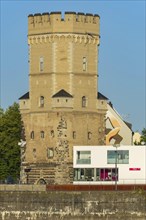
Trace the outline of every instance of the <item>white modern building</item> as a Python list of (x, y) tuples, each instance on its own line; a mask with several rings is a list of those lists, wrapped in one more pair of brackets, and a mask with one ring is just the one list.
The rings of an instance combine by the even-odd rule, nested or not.
[(74, 184), (110, 184), (108, 185), (115, 184), (146, 184), (146, 146), (117, 146), (116, 147), (110, 146), (74, 146), (73, 151), (73, 156), (74, 178)]

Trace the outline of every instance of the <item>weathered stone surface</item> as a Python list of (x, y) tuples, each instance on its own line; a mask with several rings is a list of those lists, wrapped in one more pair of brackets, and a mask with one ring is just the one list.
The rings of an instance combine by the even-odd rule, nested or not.
[(0, 191), (0, 220), (14, 220), (18, 219), (25, 220), (29, 219), (34, 220), (57, 219), (68, 219), (85, 220), (104, 219), (104, 220), (108, 219), (117, 220), (115, 219), (124, 220), (131, 220), (146, 219), (146, 192), (136, 192), (132, 191), (130, 192), (110, 191), (106, 192), (102, 191), (79, 192), (75, 191), (74, 192), (52, 191), (41, 191), (27, 192), (21, 191), (17, 192), (11, 191)]
[[(28, 33), (29, 55), (29, 79), (30, 83), (29, 94), (25, 95), (20, 98), (20, 109), (24, 126), (24, 135), (26, 139), (26, 145), (21, 152), (21, 159), (22, 163), (21, 170), (21, 182), (30, 184), (44, 181), (49, 184), (73, 183), (73, 145), (105, 145), (105, 116), (107, 108), (106, 101), (97, 99), (98, 85), (98, 49), (100, 37), (99, 36), (99, 16), (93, 15), (74, 14), (70, 13), (65, 14), (65, 19), (61, 19), (60, 14), (56, 13), (50, 14), (42, 14), (32, 15), (28, 17)], [(52, 153), (51, 157), (49, 154), (50, 149)], [(49, 168), (48, 164), (53, 164)], [(27, 174), (26, 170), (31, 170)]]

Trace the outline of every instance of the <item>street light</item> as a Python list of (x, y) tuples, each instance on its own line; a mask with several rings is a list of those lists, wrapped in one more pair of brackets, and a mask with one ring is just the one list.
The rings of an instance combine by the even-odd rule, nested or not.
[(29, 177), (28, 179), (29, 176), (29, 172), (31, 171), (31, 168), (30, 167), (26, 167), (24, 170), (26, 174), (26, 183), (27, 185), (29, 181)]
[(118, 180), (117, 176), (118, 178), (117, 165), (117, 161), (118, 163), (117, 158), (118, 160), (117, 155), (118, 155), (117, 152), (117, 148), (121, 146), (119, 144), (116, 144), (112, 146), (116, 148), (115, 155), (115, 190), (117, 190), (117, 178)]

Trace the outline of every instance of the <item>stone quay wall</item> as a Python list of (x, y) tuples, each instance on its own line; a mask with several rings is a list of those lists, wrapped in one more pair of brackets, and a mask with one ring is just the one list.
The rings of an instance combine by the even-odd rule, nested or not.
[(14, 220), (18, 219), (25, 220), (57, 220), (61, 219), (76, 220), (92, 220), (96, 219), (127, 220), (136, 219), (134, 220), (142, 219), (142, 220), (146, 219), (146, 191), (143, 190), (121, 191), (64, 191), (46, 190), (45, 186), (31, 185), (0, 185), (0, 220)]

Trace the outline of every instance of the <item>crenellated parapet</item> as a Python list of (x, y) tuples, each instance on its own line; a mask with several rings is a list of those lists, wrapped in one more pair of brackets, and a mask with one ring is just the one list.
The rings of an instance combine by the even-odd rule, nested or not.
[(99, 36), (99, 19), (100, 19), (99, 15), (88, 14), (71, 12), (65, 12), (64, 18), (62, 18), (62, 16), (61, 12), (51, 12), (50, 14), (48, 13), (29, 15), (28, 18), (28, 36), (35, 35), (43, 34), (58, 33), (68, 33), (89, 34), (92, 38), (93, 34), (95, 36)]

